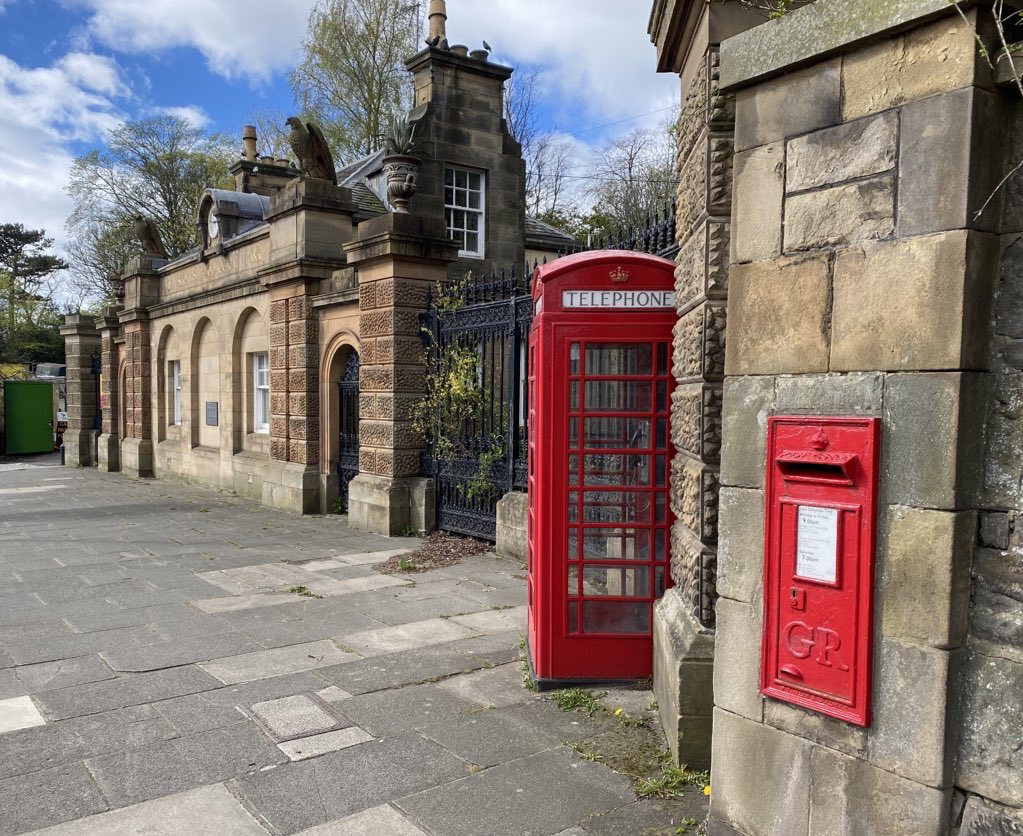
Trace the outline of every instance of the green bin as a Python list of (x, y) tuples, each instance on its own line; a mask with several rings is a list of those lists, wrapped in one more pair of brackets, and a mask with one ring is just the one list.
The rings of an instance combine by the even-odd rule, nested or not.
[(9, 381), (4, 381), (5, 453), (9, 455), (49, 452), (53, 450), (54, 391), (52, 383), (39, 381)]

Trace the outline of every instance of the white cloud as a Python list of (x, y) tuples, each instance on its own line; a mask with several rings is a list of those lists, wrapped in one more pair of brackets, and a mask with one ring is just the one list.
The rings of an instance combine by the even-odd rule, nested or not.
[(188, 105), (184, 106), (169, 106), (152, 108), (150, 112), (156, 114), (174, 116), (181, 118), (187, 121), (197, 128), (205, 128), (212, 122), (211, 118), (202, 107), (195, 105)]
[(30, 228), (42, 228), (60, 244), (64, 238), (64, 222), (72, 206), (64, 191), (73, 157), (68, 147), (73, 142), (96, 142), (104, 132), (121, 124), (123, 117), (111, 96), (127, 92), (112, 61), (101, 56), (74, 53), (60, 59), (50, 67), (25, 68), (0, 54), (0, 147), (5, 149), (4, 163), (0, 168), (0, 222), (19, 222)]
[[(679, 96), (678, 76), (656, 74), (656, 51), (647, 34), (649, 3), (632, 0), (590, 0), (584, 4), (574, 0), (491, 0), (485, 4), (475, 0), (448, 0), (447, 32), (450, 43), (465, 43), (475, 50), (485, 38), (495, 50), (491, 60), (511, 64), (536, 64), (541, 70), (541, 87), (548, 104), (566, 103), (565, 112), (582, 108), (593, 125), (601, 125), (670, 106)], [(654, 126), (664, 117), (661, 112), (614, 128), (614, 135), (639, 126)], [(570, 132), (585, 126), (561, 123), (560, 128)]]
[(212, 71), (227, 78), (249, 78), (254, 82), (267, 80), (274, 72), (287, 69), (296, 61), (300, 44), (314, 0), (290, 0), (286, 4), (275, 0), (248, 0), (244, 3), (193, 0), (78, 0), (78, 5), (89, 10), (88, 32), (107, 47), (124, 52), (158, 52), (175, 47), (193, 47), (201, 53)]

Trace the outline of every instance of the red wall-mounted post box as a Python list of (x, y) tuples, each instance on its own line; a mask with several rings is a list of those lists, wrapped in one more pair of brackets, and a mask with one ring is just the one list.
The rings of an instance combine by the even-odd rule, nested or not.
[(769, 418), (764, 572), (765, 584), (761, 693), (861, 726), (870, 725), (874, 549), (880, 424), (877, 418), (827, 418), (802, 416)]

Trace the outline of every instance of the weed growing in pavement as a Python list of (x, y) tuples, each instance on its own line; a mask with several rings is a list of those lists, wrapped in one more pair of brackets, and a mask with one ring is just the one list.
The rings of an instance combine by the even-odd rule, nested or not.
[(398, 570), (401, 572), (405, 572), (416, 571), (419, 567), (415, 562), (400, 556), (398, 563)]
[(322, 599), (323, 596), (314, 593), (307, 587), (303, 585), (301, 586), (294, 586), (288, 589), (288, 592), (296, 594), (303, 597), (307, 597), (319, 599)]
[(683, 795), (684, 788), (690, 786), (704, 787), (709, 782), (709, 773), (692, 771), (685, 766), (676, 767), (671, 765), (666, 765), (657, 779), (643, 779), (636, 782), (634, 789), (637, 795), (643, 798), (655, 797), (664, 798), (677, 797)]
[(590, 693), (580, 688), (569, 688), (556, 691), (550, 696), (562, 711), (571, 711), (577, 709), (583, 709), (590, 717), (599, 710), (607, 711), (600, 701)]

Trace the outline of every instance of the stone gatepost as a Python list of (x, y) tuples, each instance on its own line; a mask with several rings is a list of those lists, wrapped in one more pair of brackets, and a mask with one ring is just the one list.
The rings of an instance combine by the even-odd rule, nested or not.
[(263, 477), (262, 500), (264, 505), (300, 513), (317, 513), (320, 509), (320, 457), (319, 320), (312, 301), (322, 286), (343, 263), (341, 245), (352, 238), (352, 216), (355, 210), (349, 190), (318, 179), (295, 179), (273, 195), (267, 217), (270, 228), (271, 264), (259, 272), (261, 281), (269, 290), (270, 434), (270, 464)]
[(120, 333), (120, 324), (113, 309), (106, 309), (103, 316), (96, 317), (96, 324), (101, 336), (101, 359), (102, 377), (100, 390), (102, 418), (102, 428), (97, 442), (98, 454), (97, 464), (102, 471), (113, 472), (120, 470), (120, 395), (118, 388), (119, 353), (117, 343)]
[(120, 448), (121, 472), (134, 477), (152, 477), (154, 473), (153, 420), (152, 400), (153, 392), (149, 306), (159, 300), (159, 267), (167, 264), (166, 260), (141, 256), (128, 262), (123, 279), (125, 292), (124, 308), (117, 314), (124, 338), (125, 389), (123, 393), (125, 422), (124, 435)]
[[(723, 405), (710, 834), (945, 834), (958, 820), (952, 804), (955, 784), (1022, 806), (1021, 782), (998, 763), (1019, 767), (1020, 691), (1004, 683), (1023, 681), (1021, 665), (996, 667), (1017, 649), (985, 650), (968, 633), (978, 503), (991, 384), (991, 328), (1000, 250), (1002, 146), (1008, 103), (997, 91), (975, 40), (984, 4), (959, 13), (944, 0), (910, 0), (889, 4), (821, 0), (721, 43), (720, 86), (736, 95), (734, 184)], [(761, 641), (764, 621), (764, 507), (766, 422), (772, 414), (873, 416), (882, 420), (882, 446), (874, 589), (872, 722), (864, 729), (760, 694)], [(1003, 689), (998, 706), (973, 698), (973, 684), (998, 669), (987, 688)], [(1017, 451), (1012, 463), (1017, 483), (1023, 459)], [(958, 677), (975, 658), (972, 676)], [(968, 697), (957, 704), (960, 680)], [(961, 717), (972, 703), (978, 716)]]
[(353, 526), (388, 535), (398, 535), (410, 528), (422, 533), (434, 527), (433, 481), (419, 476), (423, 438), (411, 428), (414, 406), (426, 394), (424, 352), (418, 315), (426, 309), (431, 288), (446, 278), (447, 265), (457, 257), (457, 247), (450, 239), (443, 219), (396, 213), (375, 218), (360, 225), (358, 241), (345, 246), (349, 263), (358, 270), (360, 293), (360, 474), (349, 484), (349, 521)]
[[(673, 372), (678, 384), (672, 400), (672, 439), (677, 452), (672, 471), (671, 504), (677, 520), (672, 530), (672, 575), (675, 587), (667, 592), (654, 613), (654, 687), (661, 719), (675, 760), (703, 770), (710, 766), (713, 698), (712, 690), (716, 593), (722, 391), (729, 256), (734, 118), (734, 96), (722, 93), (719, 84), (719, 41), (755, 25), (759, 20), (736, 2), (711, 3), (662, 0), (655, 4), (649, 33), (658, 47), (659, 71), (680, 74), (684, 103), (678, 124), (680, 184), (677, 197), (677, 235), (680, 246), (675, 275), (679, 320), (675, 328)], [(673, 19), (684, 19), (685, 27), (674, 27)]]
[(97, 400), (97, 376), (93, 368), (99, 357), (100, 347), (100, 337), (92, 317), (80, 315), (68, 315), (59, 330), (65, 340), (66, 362), (66, 405), (68, 416), (68, 426), (64, 435), (65, 461), (67, 466), (86, 467), (96, 464), (94, 452), (96, 438), (95, 419), (99, 406)]

